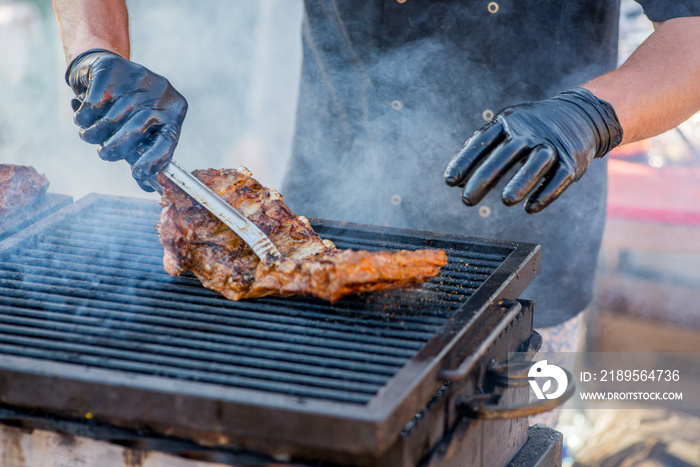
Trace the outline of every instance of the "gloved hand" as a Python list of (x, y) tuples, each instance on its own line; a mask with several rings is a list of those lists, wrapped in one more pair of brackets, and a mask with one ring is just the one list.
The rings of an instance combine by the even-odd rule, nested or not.
[(141, 188), (147, 191), (154, 191), (147, 181), (169, 162), (177, 145), (181, 128), (187, 109), (187, 103), (184, 97), (175, 90), (165, 78), (154, 73), (144, 67), (107, 50), (95, 49), (83, 53), (71, 62), (66, 73), (66, 80), (77, 96), (72, 102), (75, 123), (79, 126), (80, 137), (86, 142), (98, 145), (98, 154), (103, 160), (114, 161), (125, 159), (132, 165), (132, 174)]
[(528, 213), (539, 212), (557, 199), (568, 186), (581, 178), (594, 158), (602, 157), (622, 141), (622, 129), (613, 108), (606, 102), (599, 100), (588, 90), (581, 88), (573, 88), (550, 99), (508, 107), (500, 112), (488, 123), (474, 134), (448, 165), (444, 176), (447, 184), (453, 186), (463, 186), (462, 201), (469, 206), (477, 205), (506, 173), (519, 162), (524, 162), (504, 188), (502, 194), (503, 203), (509, 206), (519, 203), (534, 189), (534, 193), (527, 200), (525, 208)]

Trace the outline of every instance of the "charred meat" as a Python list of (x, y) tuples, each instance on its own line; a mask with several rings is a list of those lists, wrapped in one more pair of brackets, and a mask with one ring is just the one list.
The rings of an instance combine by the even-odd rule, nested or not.
[(50, 183), (45, 176), (37, 172), (33, 167), (17, 165), (0, 164), (0, 219), (15, 213), (20, 210), (37, 202), (45, 193)]
[(281, 259), (268, 258), (261, 262), (252, 250), (236, 234), (164, 177), (160, 175), (158, 181), (164, 188), (161, 204), (163, 208), (157, 228), (164, 248), (164, 268), (170, 275), (178, 275), (191, 270), (205, 286), (233, 300), (266, 296), (313, 295), (333, 302), (348, 294), (419, 285), (426, 280), (436, 275), (447, 260), (443, 250), (391, 251), (372, 252), (337, 249), (333, 243), (318, 237), (305, 217), (295, 215), (284, 203), (279, 193), (263, 186), (245, 169), (208, 169), (193, 172), (195, 176), (221, 197), (245, 215), (269, 236), (282, 255)]
[(381, 251), (377, 252), (345, 250), (336, 249), (329, 253), (310, 259), (284, 259), (260, 262), (255, 273), (255, 279), (248, 292), (248, 296), (283, 295), (301, 294), (312, 295), (334, 302), (347, 294), (399, 288), (419, 285), (428, 278), (435, 276), (446, 262), (443, 250), (393, 251)]

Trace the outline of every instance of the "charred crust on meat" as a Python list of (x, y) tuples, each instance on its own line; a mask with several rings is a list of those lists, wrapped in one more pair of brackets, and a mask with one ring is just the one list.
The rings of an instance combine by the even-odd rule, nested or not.
[(440, 268), (448, 262), (443, 250), (358, 251), (337, 249), (331, 241), (322, 239), (315, 233), (306, 217), (295, 215), (283, 202), (283, 198), (277, 191), (264, 187), (245, 169), (205, 169), (192, 173), (228, 203), (237, 208), (269, 236), (282, 255), (282, 259), (269, 257), (261, 261), (237, 235), (210, 213), (197, 205), (182, 191), (160, 174), (157, 181), (165, 188), (160, 202), (163, 208), (157, 228), (164, 252), (164, 268), (170, 275), (178, 275), (191, 270), (204, 286), (220, 293), (231, 300), (261, 297), (269, 295), (286, 296), (298, 294), (311, 295), (334, 302), (347, 294), (416, 286), (439, 273)]

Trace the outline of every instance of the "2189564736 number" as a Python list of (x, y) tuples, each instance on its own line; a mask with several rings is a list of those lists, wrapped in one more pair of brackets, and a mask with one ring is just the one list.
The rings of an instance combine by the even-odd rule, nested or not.
[(661, 369), (651, 370), (600, 370), (600, 381), (606, 382), (609, 381), (631, 381), (635, 382), (639, 381), (676, 382), (680, 380), (680, 374), (679, 370), (665, 370)]

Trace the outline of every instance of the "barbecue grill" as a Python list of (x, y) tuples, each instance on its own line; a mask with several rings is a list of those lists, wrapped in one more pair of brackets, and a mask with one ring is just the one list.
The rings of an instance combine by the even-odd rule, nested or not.
[(475, 466), (487, 453), (496, 465), (503, 465), (516, 455), (529, 437), (526, 418), (480, 422), (463, 414), (479, 414), (469, 400), (484, 400), (483, 392), (493, 392), (492, 400), (515, 404), (527, 400), (527, 389), (504, 389), (493, 382), (494, 363), (506, 361), (509, 352), (534, 350), (531, 303), (515, 301), (539, 271), (539, 246), (311, 219), (315, 232), (344, 249), (389, 249), (444, 248), (450, 260), (439, 275), (415, 289), (353, 295), (332, 304), (310, 297), (270, 298), (232, 302), (205, 288), (190, 274), (172, 278), (162, 270), (162, 252), (154, 226), (161, 210), (154, 201), (90, 195), (0, 242), (0, 400), (15, 418), (23, 411), (38, 411), (72, 423), (99, 424), (192, 442), (217, 449), (259, 454), (273, 460), (357, 465), (448, 465), (452, 440), (467, 448)]

